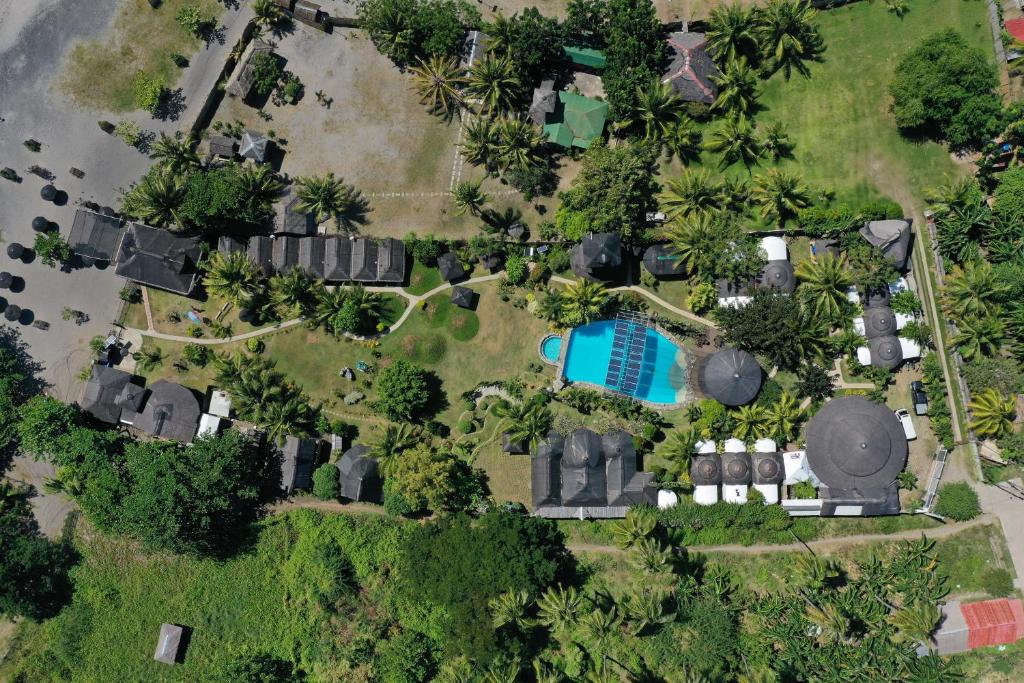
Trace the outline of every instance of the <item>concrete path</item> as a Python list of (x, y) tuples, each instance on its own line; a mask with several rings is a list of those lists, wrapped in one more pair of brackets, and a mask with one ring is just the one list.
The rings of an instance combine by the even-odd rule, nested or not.
[[(610, 288), (607, 290), (613, 292), (626, 291), (635, 292), (649, 299), (664, 308), (679, 316), (713, 329), (717, 329), (717, 325), (712, 321), (669, 303), (643, 287), (631, 285)], [(576, 281), (553, 274), (551, 281), (566, 285), (572, 284)]]
[(985, 484), (975, 484), (974, 487), (978, 494), (981, 505), (987, 516), (993, 516), (1000, 521), (1016, 574), (1014, 584), (1019, 590), (1024, 590), (1024, 531), (1024, 501), (1014, 497), (999, 488)]

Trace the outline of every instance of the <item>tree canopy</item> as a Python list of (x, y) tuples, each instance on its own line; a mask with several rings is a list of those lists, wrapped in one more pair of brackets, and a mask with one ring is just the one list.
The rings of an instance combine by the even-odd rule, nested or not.
[(416, 58), (424, 58), (432, 56), (457, 56), (462, 49), (466, 28), (479, 26), (480, 15), (476, 8), (461, 0), (367, 0), (359, 6), (358, 14), (363, 27), (379, 50), (399, 65), (411, 64)]
[(429, 404), (431, 397), (427, 371), (405, 360), (397, 359), (380, 371), (375, 382), (378, 394), (377, 400), (373, 402), (373, 409), (393, 421), (400, 422), (422, 417)]

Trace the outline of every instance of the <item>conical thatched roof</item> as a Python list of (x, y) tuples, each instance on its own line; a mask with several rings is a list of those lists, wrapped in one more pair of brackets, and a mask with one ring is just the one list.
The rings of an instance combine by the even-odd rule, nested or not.
[(874, 306), (866, 309), (863, 316), (865, 337), (869, 339), (874, 339), (878, 337), (893, 336), (897, 333), (897, 322), (891, 308), (884, 306)]
[(704, 392), (725, 405), (734, 406), (746, 404), (755, 398), (761, 386), (763, 371), (753, 356), (748, 352), (733, 348), (725, 348), (712, 356), (705, 364), (702, 374), (702, 387)]
[(870, 340), (869, 345), (872, 366), (888, 369), (892, 370), (899, 366), (903, 359), (901, 346), (898, 338), (894, 336), (884, 336), (875, 338)]

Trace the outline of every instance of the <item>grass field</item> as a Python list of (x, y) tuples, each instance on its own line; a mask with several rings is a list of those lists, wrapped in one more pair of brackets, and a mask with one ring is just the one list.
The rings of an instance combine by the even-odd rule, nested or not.
[(224, 7), (215, 0), (164, 0), (157, 9), (151, 8), (147, 0), (123, 0), (110, 33), (102, 39), (79, 43), (72, 48), (59, 81), (61, 89), (82, 105), (101, 110), (123, 112), (136, 109), (132, 92), (132, 79), (139, 70), (162, 80), (165, 87), (172, 88), (177, 81), (180, 69), (171, 61), (171, 54), (178, 53), (188, 57), (200, 47), (202, 41), (184, 30), (175, 20), (176, 13), (185, 5), (198, 5), (207, 16), (217, 20), (223, 13)]

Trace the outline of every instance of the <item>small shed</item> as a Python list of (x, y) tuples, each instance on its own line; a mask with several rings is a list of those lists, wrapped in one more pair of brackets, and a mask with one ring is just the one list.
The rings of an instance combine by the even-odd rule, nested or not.
[(590, 233), (570, 250), (570, 264), (573, 272), (578, 276), (592, 281), (603, 282), (609, 282), (619, 279), (622, 275), (623, 260), (620, 236), (616, 233)]
[(124, 233), (122, 220), (115, 216), (109, 216), (83, 209), (77, 209), (68, 241), (73, 252), (77, 255), (99, 261), (111, 261), (116, 253), (121, 239)]
[(260, 165), (265, 162), (270, 148), (271, 142), (268, 138), (256, 132), (247, 129), (242, 135), (239, 150), (240, 156), (250, 159)]
[(601, 51), (596, 49), (581, 46), (565, 45), (563, 48), (564, 53), (575, 66), (580, 67), (597, 70), (605, 68), (607, 61), (606, 55)]
[(181, 661), (182, 650), (185, 631), (184, 627), (174, 624), (163, 623), (161, 626), (157, 644), (153, 660), (170, 665), (175, 665)]
[(236, 151), (236, 142), (230, 137), (217, 135), (210, 138), (209, 143), (209, 153), (211, 157), (230, 159), (234, 158)]
[(908, 220), (900, 219), (892, 219), (866, 222), (859, 232), (871, 245), (879, 248), (882, 252), (895, 266), (900, 271), (906, 271), (911, 251), (911, 224)]
[(230, 419), (231, 403), (231, 399), (229, 394), (222, 390), (215, 390), (211, 392), (208, 411), (212, 415)]
[(451, 302), (460, 308), (469, 309), (474, 308), (475, 298), (475, 292), (467, 287), (459, 286), (452, 287)]
[(892, 370), (896, 369), (903, 361), (902, 347), (898, 338), (890, 335), (870, 339), (868, 348), (870, 352), (871, 366)]
[(549, 79), (541, 82), (540, 86), (535, 89), (533, 93), (532, 102), (529, 111), (529, 115), (533, 123), (538, 126), (544, 126), (547, 122), (547, 116), (555, 112), (559, 103), (558, 93), (555, 89), (555, 84), (553, 80)]
[(449, 282), (452, 282), (465, 276), (465, 271), (457, 256), (452, 252), (446, 252), (437, 259), (438, 268), (442, 279)]
[(353, 501), (358, 501), (380, 503), (383, 499), (383, 483), (379, 470), (379, 464), (377, 459), (370, 456), (370, 449), (364, 445), (355, 445), (344, 453), (336, 463), (339, 473), (340, 492), (343, 497)]

